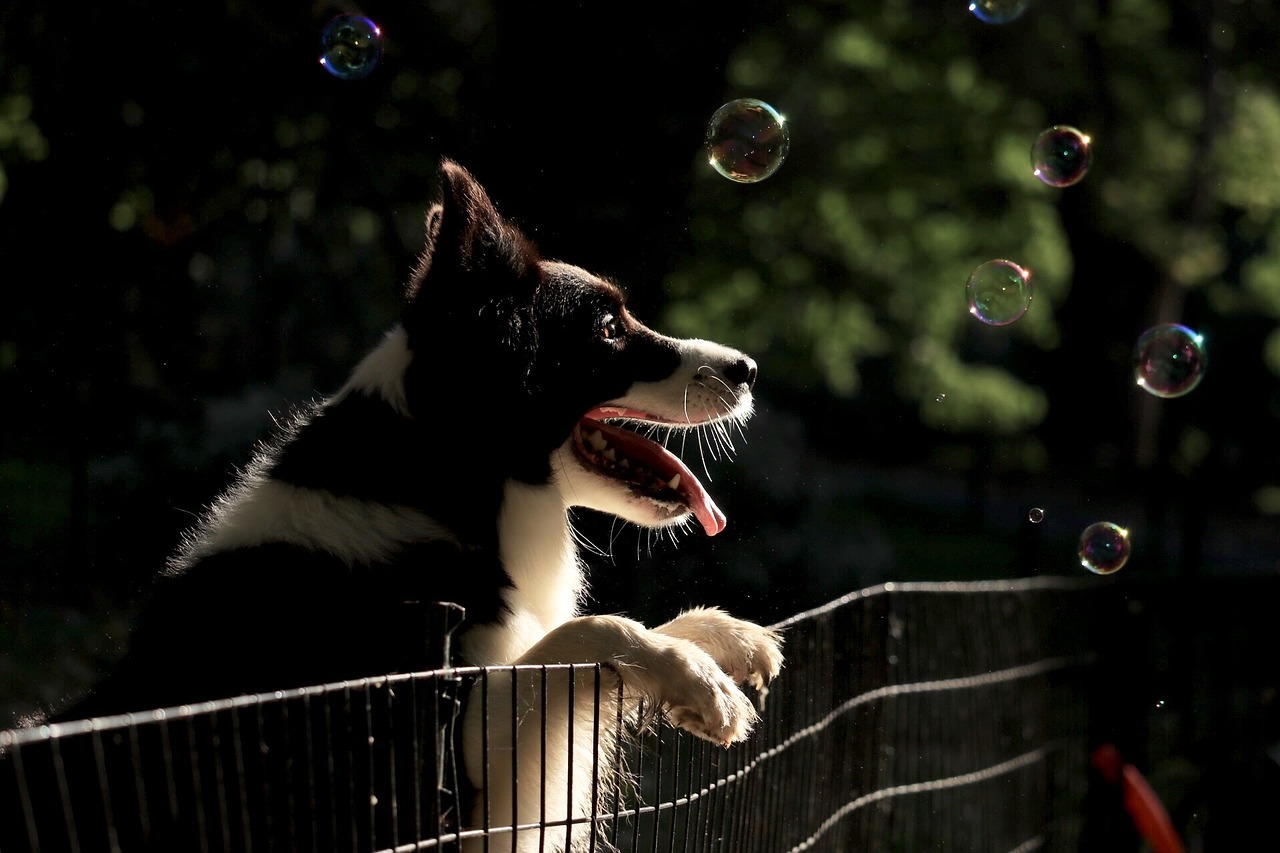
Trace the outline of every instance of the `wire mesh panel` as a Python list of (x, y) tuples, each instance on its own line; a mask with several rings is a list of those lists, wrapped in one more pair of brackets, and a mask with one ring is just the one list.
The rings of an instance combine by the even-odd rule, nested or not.
[(0, 733), (0, 851), (84, 851), (369, 850), (438, 837), (458, 813), (456, 767), (450, 745), (457, 716), (457, 679), (442, 671), (343, 683), (123, 716)]
[(1091, 662), (1083, 588), (1071, 582), (1045, 581), (967, 584), (890, 584), (862, 591), (784, 622), (787, 666), (767, 694), (760, 729), (742, 747), (724, 750), (664, 727), (643, 738), (631, 762), (641, 775), (640, 802), (618, 834), (623, 851), (861, 851), (938, 850), (1005, 851), (1076, 849), (1085, 790), (1085, 678)]
[(1075, 850), (1085, 790), (1085, 678), (1092, 658), (1084, 619), (1086, 596), (1076, 584), (1046, 580), (963, 584), (889, 584), (855, 593), (782, 622), (787, 666), (760, 700), (762, 719), (748, 741), (725, 749), (672, 728), (629, 701), (608, 668), (597, 665), (448, 669), (356, 681), (55, 726), (0, 732), (0, 851), (493, 851), (559, 849), (570, 835), (577, 849), (696, 853), (715, 851)]

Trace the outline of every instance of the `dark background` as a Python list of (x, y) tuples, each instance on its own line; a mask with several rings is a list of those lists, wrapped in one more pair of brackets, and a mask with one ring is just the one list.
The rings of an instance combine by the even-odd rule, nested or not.
[[(1264, 655), (1225, 687), (1208, 676), (1222, 658), (1265, 635), (1280, 565), (1280, 106), (1276, 11), (1267, 1), (1041, 3), (1007, 26), (981, 24), (959, 2), (651, 4), (433, 1), (364, 4), (125, 2), (87, 6), (13, 0), (0, 13), (0, 535), (0, 720), (77, 691), (120, 650), (140, 588), (287, 407), (333, 391), (392, 321), (415, 254), (439, 156), (459, 159), (544, 251), (623, 282), (639, 317), (662, 329), (741, 345), (759, 360), (758, 410), (732, 463), (711, 460), (709, 487), (730, 518), (724, 534), (672, 542), (582, 513), (579, 527), (604, 553), (591, 556), (595, 607), (658, 619), (689, 603), (718, 603), (767, 622), (882, 580), (997, 578), (1038, 574), (1082, 575), (1075, 542), (1087, 523), (1110, 519), (1132, 530), (1134, 556), (1119, 574), (1096, 582), (1134, 589), (1130, 601), (1181, 601), (1138, 625), (1123, 712), (1134, 751), (1189, 827), (1209, 776), (1275, 784), (1277, 669)], [(758, 184), (731, 184), (708, 167), (701, 143), (708, 117), (727, 99), (766, 99), (788, 117), (792, 150), (777, 174)], [(1206, 335), (1210, 365), (1202, 386), (1183, 399), (1157, 401), (1133, 385), (1129, 355), (1139, 333), (1158, 321), (1185, 322)], [(964, 312), (963, 279), (978, 262), (1012, 256), (1035, 270), (1033, 310), (1013, 327), (984, 328)], [(369, 14), (385, 32), (384, 57), (367, 79), (339, 81), (317, 65), (319, 32), (336, 13)], [(1096, 163), (1081, 185), (1057, 191), (1034, 181), (1027, 157), (1034, 135), (1055, 122), (1084, 127), (1096, 141)]]

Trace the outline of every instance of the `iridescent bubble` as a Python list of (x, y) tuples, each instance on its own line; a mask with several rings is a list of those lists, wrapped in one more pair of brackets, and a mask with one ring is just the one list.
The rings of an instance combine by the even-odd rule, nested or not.
[(1045, 517), (1045, 512), (1043, 508), (1036, 507), (1029, 510), (1028, 515), (1028, 519), (1031, 523), (1036, 524), (1041, 523)]
[(1149, 393), (1160, 398), (1175, 398), (1188, 393), (1199, 385), (1208, 361), (1203, 344), (1203, 337), (1185, 326), (1174, 324), (1161, 324), (1151, 328), (1142, 334), (1135, 345), (1133, 359), (1136, 383)]
[(1009, 260), (997, 259), (984, 262), (975, 268), (968, 278), (966, 289), (970, 314), (990, 325), (1003, 326), (1014, 322), (1024, 315), (1032, 303), (1031, 275), (1030, 271)]
[(767, 103), (753, 98), (742, 98), (728, 102), (715, 111), (706, 129), (705, 142), (710, 164), (723, 176), (737, 182), (750, 183), (761, 181), (773, 174), (783, 162), (789, 150), (789, 129), (783, 116)]
[(380, 59), (382, 47), (382, 34), (380, 29), (371, 19), (355, 14), (342, 14), (332, 19), (326, 26), (322, 34), (322, 53), (319, 61), (324, 68), (336, 77), (346, 80), (360, 79), (371, 73)]
[(1088, 170), (1092, 159), (1091, 138), (1074, 127), (1063, 125), (1056, 125), (1041, 132), (1033, 144), (1031, 151), (1033, 174), (1044, 183), (1059, 188), (1070, 186), (1080, 181)]
[(1008, 23), (1018, 18), (1026, 11), (1030, 4), (1030, 0), (974, 0), (968, 5), (968, 10), (981, 21), (991, 24), (1001, 24)]
[(1111, 574), (1123, 567), (1129, 558), (1130, 552), (1129, 531), (1112, 522), (1096, 522), (1085, 528), (1080, 537), (1078, 551), (1082, 566), (1086, 569), (1100, 575)]

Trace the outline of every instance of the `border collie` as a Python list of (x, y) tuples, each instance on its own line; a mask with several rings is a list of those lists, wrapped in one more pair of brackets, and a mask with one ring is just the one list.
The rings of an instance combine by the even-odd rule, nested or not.
[(740, 685), (764, 687), (783, 665), (778, 634), (713, 608), (692, 609), (653, 629), (617, 615), (581, 615), (585, 582), (569, 514), (573, 507), (590, 507), (649, 528), (698, 523), (709, 536), (723, 530), (725, 517), (683, 461), (640, 431), (655, 424), (668, 434), (748, 418), (757, 365), (745, 354), (713, 342), (667, 338), (644, 326), (628, 311), (619, 287), (577, 266), (544, 259), (525, 235), (497, 212), (484, 190), (465, 169), (446, 159), (440, 169), (441, 199), (427, 212), (425, 248), (408, 284), (402, 319), (361, 363), (336, 395), (297, 414), (188, 534), (143, 612), (123, 662), (89, 695), (57, 717), (82, 718), (410, 670), (422, 642), (401, 615), (405, 601), (450, 601), (465, 607), (465, 622), (456, 634), (456, 665), (599, 664), (601, 668), (495, 669), (486, 677), (491, 708), (520, 708), (520, 715), (482, 715), (474, 690), (462, 719), (464, 767), (478, 794), (472, 824), (562, 822), (559, 827), (495, 835), (485, 849), (566, 849), (586, 830), (564, 825), (593, 813), (592, 762), (609, 762), (621, 719), (642, 706), (719, 745), (745, 738), (758, 715)]

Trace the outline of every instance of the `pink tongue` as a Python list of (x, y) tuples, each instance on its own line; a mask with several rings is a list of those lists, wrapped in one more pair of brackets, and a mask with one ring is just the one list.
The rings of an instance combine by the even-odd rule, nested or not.
[[(708, 536), (714, 536), (723, 530), (726, 524), (726, 517), (682, 460), (661, 445), (642, 437), (631, 431), (589, 418), (593, 422), (589, 429), (599, 429), (609, 443), (616, 446), (622, 454), (659, 473), (667, 480), (678, 474), (680, 479), (675, 489), (690, 508)], [(606, 412), (602, 410), (598, 413), (615, 418), (623, 413), (610, 410)]]

